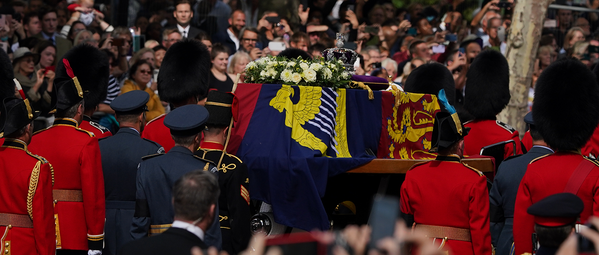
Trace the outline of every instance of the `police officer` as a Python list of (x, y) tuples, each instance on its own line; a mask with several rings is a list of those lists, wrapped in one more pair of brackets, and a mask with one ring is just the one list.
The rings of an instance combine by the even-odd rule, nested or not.
[[(103, 246), (105, 215), (105, 193), (100, 151), (97, 139), (94, 134), (79, 128), (84, 113), (84, 94), (88, 92), (82, 89), (81, 84), (89, 81), (93, 76), (85, 76), (90, 72), (85, 65), (73, 66), (68, 60), (84, 58), (91, 63), (104, 60), (107, 56), (98, 54), (78, 54), (83, 50), (100, 51), (84, 44), (71, 49), (57, 65), (55, 83), (57, 93), (56, 118), (52, 126), (35, 134), (29, 147), (32, 152), (44, 156), (55, 168), (55, 178), (53, 195), (57, 217), (57, 224), (56, 242), (59, 254), (69, 253), (94, 255), (100, 254)], [(101, 74), (108, 76), (108, 69), (102, 69), (95, 72), (105, 72)], [(82, 76), (78, 76), (78, 70), (82, 70)], [(102, 56), (98, 60), (95, 56)]]
[(505, 255), (509, 254), (513, 243), (513, 236), (512, 232), (514, 211), (515, 202), (519, 184), (526, 171), (528, 164), (533, 160), (537, 158), (554, 152), (544, 141), (537, 129), (532, 117), (532, 111), (525, 116), (524, 121), (530, 125), (529, 132), (532, 137), (533, 143), (533, 147), (526, 154), (514, 156), (509, 158), (501, 164), (493, 181), (493, 185), (490, 191), (491, 231), (492, 239), (497, 255)]
[(164, 152), (163, 148), (155, 142), (140, 137), (146, 123), (145, 114), (147, 110), (146, 104), (150, 98), (147, 92), (136, 90), (119, 96), (110, 105), (116, 114), (116, 118), (120, 126), (119, 131), (113, 136), (99, 140), (99, 144), (102, 156), (102, 161), (106, 198), (106, 209), (105, 240), (104, 254), (114, 254), (124, 244), (132, 240), (130, 233), (131, 222), (135, 211), (136, 181), (137, 168), (143, 156)]
[(232, 109), (235, 98), (235, 94), (213, 90), (208, 93), (207, 101), (204, 106), (208, 111), (210, 115), (206, 124), (206, 128), (203, 132), (204, 138), (200, 148), (195, 154), (203, 158), (211, 161), (217, 163), (219, 180), (219, 185), (221, 192), (219, 197), (220, 225), (223, 238), (223, 250), (225, 250), (230, 254), (238, 254), (246, 248), (251, 236), (250, 227), (250, 209), (249, 182), (247, 166), (237, 157), (223, 151), (227, 136), (229, 125), (233, 117), (232, 112), (238, 112)]
[(584, 208), (584, 202), (578, 197), (571, 193), (558, 193), (547, 197), (530, 206), (527, 211), (530, 215), (534, 216), (535, 229), (536, 235), (539, 245), (536, 255), (554, 255), (563, 242), (574, 232), (576, 222)]
[[(172, 204), (172, 189), (175, 182), (186, 173), (197, 170), (210, 171), (216, 175), (217, 170), (214, 164), (193, 154), (200, 144), (201, 138), (201, 131), (204, 130), (209, 113), (203, 106), (195, 105), (187, 105), (178, 108), (166, 115), (164, 123), (170, 130), (171, 136), (176, 145), (166, 154), (157, 154), (144, 157), (139, 166), (137, 173), (136, 202), (135, 213), (132, 224), (131, 233), (133, 239), (139, 239), (146, 236), (163, 232), (170, 227), (174, 216)], [(221, 234), (218, 219), (218, 213), (215, 213), (215, 219), (205, 235), (204, 242), (209, 246), (221, 247)]]
[(456, 112), (451, 115), (447, 112), (443, 111), (436, 114), (432, 140), (433, 150), (439, 151), (436, 159), (413, 166), (407, 173), (401, 188), (401, 208), (402, 216), (409, 226), (413, 225), (429, 233), (429, 237), (433, 238), (434, 242), (442, 248), (447, 245), (451, 251), (449, 254), (472, 255), (488, 255), (492, 254), (489, 226), (489, 203), (486, 178), (480, 171), (461, 163), (464, 143), (464, 136), (468, 135), (468, 130), (460, 123)]
[(0, 254), (36, 254), (51, 255), (55, 254), (55, 235), (54, 214), (52, 198), (52, 189), (53, 181), (52, 166), (42, 157), (33, 154), (27, 150), (27, 145), (31, 141), (33, 129), (33, 120), (41, 113), (33, 112), (28, 100), (13, 98), (6, 98), (2, 105), (0, 127), (2, 127), (6, 138), (0, 150), (0, 193), (4, 195), (0, 204), (0, 233), (3, 233), (0, 248)]

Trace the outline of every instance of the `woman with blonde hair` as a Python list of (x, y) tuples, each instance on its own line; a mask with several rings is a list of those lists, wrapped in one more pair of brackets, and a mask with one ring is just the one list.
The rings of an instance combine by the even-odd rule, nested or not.
[(83, 31), (78, 32), (74, 39), (73, 47), (80, 44), (84, 42), (83, 41), (91, 39), (93, 39), (93, 35), (91, 31), (87, 30), (83, 30)]
[(582, 28), (578, 27), (573, 27), (568, 30), (568, 31), (564, 39), (562, 51), (561, 49), (560, 53), (566, 53), (566, 51), (572, 47), (576, 42), (580, 41), (584, 41), (585, 39)]
[(241, 74), (239, 83), (240, 82), (244, 82), (243, 81), (245, 77), (244, 71), (246, 66), (251, 60), (251, 59), (248, 53), (242, 51), (238, 51), (232, 56), (228, 67), (227, 70), (228, 75), (230, 76), (233, 81), (235, 81), (236, 77), (237, 74)]
[(155, 62), (155, 53), (153, 49), (149, 48), (142, 48), (133, 55), (130, 60), (130, 65), (134, 65), (137, 61), (141, 60), (145, 60), (145, 61), (150, 63), (154, 69), (156, 67)]

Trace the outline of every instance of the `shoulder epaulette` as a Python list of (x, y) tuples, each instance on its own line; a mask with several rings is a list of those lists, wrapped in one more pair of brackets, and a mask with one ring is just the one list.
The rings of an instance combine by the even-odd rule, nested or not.
[(537, 162), (536, 161), (548, 156), (552, 154), (545, 154), (547, 155), (540, 156), (532, 160), (529, 164), (532, 164), (533, 162)]
[(483, 172), (482, 172), (477, 169), (473, 167), (468, 165), (468, 164), (461, 162), (462, 165), (477, 173), (480, 176), (484, 176)]
[(52, 164), (49, 163), (44, 157), (34, 154), (29, 151), (26, 151), (28, 155), (29, 155), (32, 157), (37, 159), (42, 164), (48, 164), (51, 172), (52, 181), (52, 185), (54, 185), (54, 170)]
[(591, 162), (597, 166), (599, 166), (599, 162), (595, 159), (590, 158), (585, 156), (583, 156), (585, 159)]
[(110, 130), (107, 128), (93, 121), (90, 121), (89, 124), (100, 131), (102, 134), (105, 133), (109, 132)]
[[(205, 154), (209, 152), (216, 152), (220, 153), (224, 152), (222, 150), (210, 149), (200, 148), (198, 149), (204, 151), (204, 156), (205, 158)], [(232, 158), (233, 158), (240, 162), (238, 163), (243, 163), (243, 161), (239, 158), (236, 156), (232, 154), (228, 153), (225, 152), (225, 155)]]
[(42, 132), (47, 130), (51, 128), (53, 126), (50, 126), (48, 127), (34, 132), (33, 135), (35, 135)]
[(430, 162), (430, 159), (429, 161), (425, 161), (416, 163), (410, 167), (411, 168), (407, 171), (409, 171), (417, 167), (425, 164)]
[(166, 115), (164, 114), (162, 114), (158, 116), (146, 123), (146, 125), (147, 125), (164, 116)]
[(142, 139), (151, 143), (159, 147), (164, 147), (162, 146), (156, 142), (145, 138), (142, 138)]
[(108, 137), (103, 137), (98, 139), (98, 141), (101, 141), (106, 139), (112, 136), (106, 136)]
[(95, 137), (95, 134), (86, 130), (79, 128), (74, 128), (77, 130), (81, 132), (83, 132), (89, 135), (89, 137)]
[(511, 126), (510, 125), (505, 123), (498, 120), (496, 120), (496, 124), (506, 130), (512, 134), (517, 130), (515, 129)]
[(157, 154), (153, 154), (145, 156), (142, 157), (142, 160), (146, 160), (152, 158), (163, 155), (164, 155), (166, 154), (158, 153)]
[(210, 160), (202, 158), (203, 157), (194, 154), (193, 156), (198, 159), (199, 159), (204, 162), (210, 163), (214, 165), (216, 165), (215, 163)]

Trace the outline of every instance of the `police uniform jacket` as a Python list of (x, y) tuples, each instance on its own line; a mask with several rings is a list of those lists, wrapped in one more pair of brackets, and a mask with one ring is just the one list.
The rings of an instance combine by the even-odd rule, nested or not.
[[(401, 211), (404, 218), (412, 218), (418, 228), (419, 224), (427, 225), (458, 228), (470, 232), (471, 242), (450, 239), (445, 242), (444, 248), (449, 248), (451, 254), (468, 255), (472, 254), (481, 255), (490, 255), (492, 251), (491, 244), (491, 238), (489, 230), (489, 204), (486, 178), (481, 172), (462, 163), (457, 155), (439, 156), (435, 160), (415, 165), (406, 173), (406, 177), (401, 187)], [(441, 245), (443, 237), (434, 243)]]
[[(475, 120), (464, 124), (465, 127), (471, 128), (468, 134), (464, 139), (464, 155), (479, 155), (482, 148), (489, 145), (510, 140), (514, 141), (516, 145), (516, 155), (522, 154), (522, 149), (518, 131), (505, 123), (495, 120)], [(504, 159), (510, 156), (514, 155), (514, 144), (509, 143), (504, 146)]]
[(584, 204), (584, 209), (580, 215), (580, 223), (584, 223), (592, 215), (599, 215), (599, 163), (584, 157), (579, 153), (573, 152), (557, 152), (553, 154), (543, 156), (534, 160), (530, 163), (524, 176), (520, 184), (516, 199), (514, 215), (514, 225), (513, 230), (514, 236), (515, 254), (521, 254), (527, 252), (532, 253), (532, 242), (531, 237), (534, 230), (534, 216), (527, 213), (527, 207), (550, 195), (564, 192), (566, 185), (574, 171), (583, 160), (588, 160), (595, 165), (583, 182), (576, 195), (581, 198)]
[(145, 156), (163, 152), (162, 146), (152, 141), (141, 138), (137, 130), (123, 126), (115, 135), (99, 140), (99, 144), (102, 156), (102, 163), (104, 178), (106, 205), (105, 243), (104, 254), (116, 254), (117, 249), (125, 243), (132, 240), (130, 233), (130, 229), (135, 210), (136, 180), (137, 168), (143, 156)]
[[(189, 149), (179, 146), (175, 146), (167, 154), (158, 154), (144, 157), (138, 168), (136, 186), (136, 201), (135, 214), (132, 222), (131, 231), (131, 235), (133, 239), (140, 239), (149, 235), (163, 232), (170, 227), (174, 219), (174, 213), (172, 205), (172, 190), (175, 182), (186, 173), (196, 170), (208, 170), (216, 174), (216, 167), (211, 163), (194, 155)], [(220, 249), (221, 245), (221, 235), (218, 218), (218, 212), (216, 212), (214, 221), (211, 227), (206, 231), (206, 235), (204, 240), (207, 245), (216, 247)]]
[(169, 152), (171, 148), (175, 147), (175, 143), (171, 136), (170, 129), (165, 126), (164, 123), (165, 113), (148, 122), (143, 132), (142, 137), (158, 143), (163, 146), (165, 152)]
[(78, 127), (82, 129), (92, 133), (99, 139), (111, 136), (112, 134), (107, 128), (95, 122), (88, 116), (84, 115), (83, 118), (82, 123)]
[[(251, 237), (250, 226), (250, 212), (249, 201), (250, 203), (248, 170), (246, 165), (240, 159), (233, 155), (225, 153), (221, 163), (218, 167), (219, 185), (221, 191), (219, 199), (219, 214), (220, 226), (223, 238), (223, 250), (225, 250), (230, 254), (237, 254), (244, 250), (247, 246)], [(221, 144), (209, 142), (203, 142), (200, 149), (194, 153), (203, 158), (218, 164), (225, 147)]]
[(55, 202), (55, 212), (57, 216), (57, 248), (73, 250), (102, 250), (105, 216), (104, 181), (103, 177), (100, 151), (97, 138), (93, 134), (79, 128), (76, 120), (68, 118), (57, 118), (52, 126), (35, 134), (29, 146), (31, 152), (44, 156), (54, 167), (54, 180), (53, 195)]
[(161, 255), (165, 254), (180, 255), (189, 255), (192, 248), (196, 246), (205, 251), (208, 247), (201, 239), (192, 233), (184, 229), (171, 227), (162, 233), (154, 236), (133, 241), (126, 244), (119, 250), (118, 254), (127, 255), (154, 255), (152, 254)]
[[(15, 222), (3, 222), (5, 219), (0, 220), (0, 235), (2, 235), (0, 254), (11, 254), (15, 255), (28, 254), (36, 254), (53, 255), (55, 251), (55, 239), (54, 212), (52, 198), (52, 166), (42, 157), (30, 153), (27, 149), (27, 145), (22, 141), (14, 139), (6, 139), (0, 150), (0, 194), (4, 194), (0, 202), (0, 214), (3, 218), (8, 214), (15, 215), (27, 224), (23, 225), (15, 224)], [(7, 227), (12, 223), (11, 228)]]
[(490, 191), (491, 227), (492, 242), (496, 250), (496, 255), (509, 255), (513, 242), (512, 230), (513, 226), (514, 208), (519, 185), (526, 171), (528, 164), (534, 159), (554, 152), (548, 148), (543, 146), (534, 146), (530, 151), (525, 154), (513, 157), (503, 162), (499, 168), (493, 181), (493, 185)]

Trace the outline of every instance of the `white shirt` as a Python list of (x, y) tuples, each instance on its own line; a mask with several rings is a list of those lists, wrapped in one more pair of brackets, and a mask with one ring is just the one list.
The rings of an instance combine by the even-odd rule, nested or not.
[(203, 241), (204, 239), (204, 232), (202, 229), (195, 225), (181, 221), (175, 220), (172, 225), (172, 227), (177, 228), (184, 229), (194, 234), (195, 235)]
[(240, 44), (239, 40), (233, 33), (230, 29), (227, 29), (226, 31), (230, 38), (234, 43), (236, 48), (234, 49), (238, 50), (240, 46)]
[(187, 38), (189, 35), (189, 33), (190, 25), (189, 25), (184, 28), (178, 24), (177, 23), (177, 28), (181, 34), (183, 38)]

